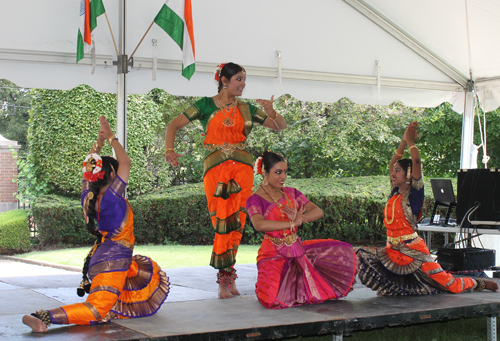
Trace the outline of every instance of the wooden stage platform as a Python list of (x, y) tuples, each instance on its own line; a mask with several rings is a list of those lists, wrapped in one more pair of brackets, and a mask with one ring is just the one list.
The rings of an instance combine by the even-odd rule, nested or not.
[(488, 327), (488, 340), (496, 340), (496, 318), (500, 313), (500, 294), (487, 291), (457, 295), (449, 294), (415, 297), (380, 297), (360, 284), (344, 299), (319, 304), (279, 310), (264, 309), (256, 299), (253, 291), (256, 277), (256, 265), (237, 265), (239, 278), (238, 283), (242, 296), (224, 300), (217, 299), (215, 271), (209, 267), (167, 269), (172, 285), (169, 297), (157, 314), (146, 318), (126, 320), (115, 320), (106, 324), (90, 326), (50, 326), (48, 334), (42, 335), (32, 333), (29, 328), (21, 323), (21, 316), (39, 309), (50, 309), (61, 305), (81, 301), (75, 292), (81, 277), (77, 272), (19, 262), (4, 257), (0, 262), (0, 338), (11, 341), (36, 339), (65, 341), (96, 340), (267, 340), (317, 335), (332, 335), (332, 340), (342, 340), (343, 336), (359, 331), (392, 326), (404, 326), (431, 322), (483, 316)]

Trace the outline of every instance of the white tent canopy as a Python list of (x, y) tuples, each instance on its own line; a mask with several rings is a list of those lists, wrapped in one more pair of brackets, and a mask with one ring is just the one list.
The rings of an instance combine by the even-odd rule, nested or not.
[[(483, 108), (487, 111), (496, 109), (500, 104), (500, 65), (497, 61), (500, 49), (500, 2), (492, 0), (314, 0), (307, 2), (284, 0), (192, 0), (193, 17), (196, 48), (196, 71), (190, 82), (181, 76), (181, 51), (165, 32), (155, 24), (135, 54), (128, 73), (117, 74), (115, 49), (105, 16), (100, 16), (93, 34), (95, 39), (95, 70), (92, 75), (91, 57), (87, 55), (79, 64), (75, 64), (76, 42), (80, 0), (18, 0), (5, 3), (0, 14), (0, 25), (4, 33), (0, 38), (0, 76), (24, 87), (69, 89), (83, 83), (103, 92), (118, 92), (118, 117), (125, 117), (125, 93), (143, 93), (157, 87), (175, 95), (210, 96), (216, 92), (213, 74), (217, 64), (224, 61), (235, 61), (247, 69), (247, 87), (244, 93), (245, 98), (269, 98), (274, 95), (290, 94), (302, 100), (333, 102), (345, 96), (360, 104), (388, 104), (398, 100), (409, 106), (434, 107), (445, 101), (453, 103), (456, 111), (465, 112), (462, 142), (462, 168), (469, 168), (473, 126), (473, 99), (477, 93)], [(131, 54), (163, 4), (165, 0), (102, 0), (121, 54)], [(157, 41), (157, 79), (153, 82), (153, 38)]]

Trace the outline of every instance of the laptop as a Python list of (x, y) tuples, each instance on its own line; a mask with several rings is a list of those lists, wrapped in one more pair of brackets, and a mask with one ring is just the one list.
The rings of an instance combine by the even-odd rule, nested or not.
[(449, 179), (432, 179), (430, 180), (434, 198), (434, 200), (438, 203), (445, 205), (455, 204), (456, 206), (456, 201), (455, 196), (453, 190), (452, 181)]

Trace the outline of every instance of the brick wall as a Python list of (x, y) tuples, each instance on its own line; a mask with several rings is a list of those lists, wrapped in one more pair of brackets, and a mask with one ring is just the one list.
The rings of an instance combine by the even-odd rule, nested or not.
[(0, 148), (0, 203), (17, 202), (15, 195), (17, 191), (17, 183), (11, 181), (17, 177), (18, 171), (16, 161), (13, 157), (9, 149)]
[(14, 141), (10, 141), (0, 136), (0, 206), (11, 205), (14, 203), (17, 203), (16, 195), (17, 191), (17, 183), (14, 183), (12, 180), (16, 178), (18, 174), (17, 163), (12, 154), (9, 147), (11, 147), (17, 150), (21, 147)]

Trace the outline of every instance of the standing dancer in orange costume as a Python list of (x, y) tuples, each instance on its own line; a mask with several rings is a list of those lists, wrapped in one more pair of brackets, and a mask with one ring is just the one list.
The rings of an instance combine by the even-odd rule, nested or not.
[(219, 64), (215, 74), (215, 79), (218, 83), (218, 95), (202, 98), (173, 120), (167, 125), (165, 141), (166, 145), (165, 160), (175, 166), (179, 165), (178, 158), (184, 156), (174, 152), (175, 133), (192, 121), (199, 120), (205, 132), (204, 146), (206, 150), (204, 165), (204, 187), (208, 203), (208, 207), (215, 232), (215, 236), (210, 265), (219, 270), (217, 281), (219, 285), (219, 298), (229, 298), (240, 294), (235, 284), (236, 274), (234, 267), (238, 247), (241, 239), (246, 217), (246, 200), (252, 195), (253, 179), (253, 163), (251, 155), (247, 150), (246, 140), (254, 125), (261, 125), (276, 130), (286, 129), (285, 119), (273, 109), (273, 97), (269, 100), (258, 100), (264, 111), (235, 97), (241, 96), (246, 84), (246, 73), (244, 68), (234, 63)]

